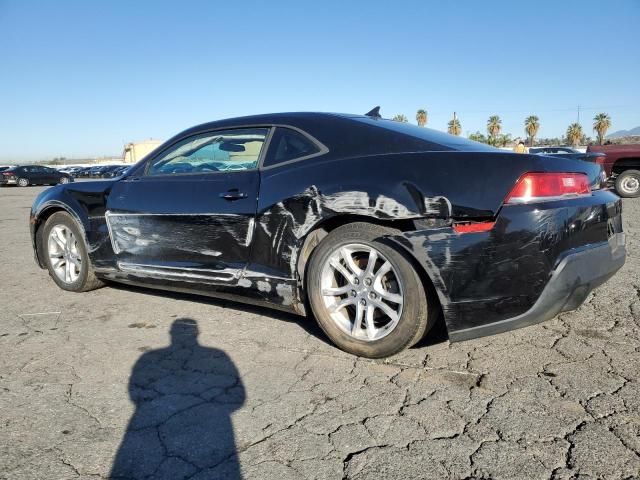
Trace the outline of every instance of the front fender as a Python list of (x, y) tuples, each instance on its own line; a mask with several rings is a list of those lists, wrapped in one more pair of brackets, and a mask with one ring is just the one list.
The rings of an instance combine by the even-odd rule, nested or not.
[(65, 211), (75, 220), (82, 233), (90, 257), (104, 242), (103, 235), (100, 228), (96, 228), (96, 222), (100, 224), (100, 219), (104, 219), (106, 198), (113, 182), (85, 182), (60, 185), (48, 189), (37, 196), (30, 210), (30, 234), (36, 262), (41, 268), (45, 268), (45, 264), (39, 253), (39, 232), (46, 219), (57, 211)]
[(29, 221), (30, 227), (30, 234), (35, 260), (40, 268), (45, 268), (45, 264), (43, 259), (40, 254), (39, 235), (40, 229), (46, 220), (51, 215), (57, 211), (64, 211), (73, 217), (81, 230), (85, 241), (87, 241), (88, 216), (73, 197), (69, 196), (62, 186), (57, 186), (48, 189), (41, 193), (35, 200), (31, 208)]

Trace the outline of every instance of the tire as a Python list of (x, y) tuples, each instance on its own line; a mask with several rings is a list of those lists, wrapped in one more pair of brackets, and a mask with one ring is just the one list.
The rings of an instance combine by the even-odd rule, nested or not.
[(61, 177), (59, 181), (59, 184), (65, 184), (69, 183), (69, 178), (65, 177)]
[(615, 188), (618, 195), (627, 198), (635, 198), (640, 197), (640, 170), (631, 169), (624, 171), (617, 176), (615, 182)]
[[(70, 215), (65, 212), (56, 212), (47, 219), (39, 242), (41, 256), (44, 260), (50, 275), (56, 284), (64, 290), (75, 292), (86, 292), (100, 287), (105, 284), (96, 277), (88, 255), (82, 231)], [(55, 229), (58, 241), (52, 238), (52, 233)], [(63, 244), (70, 245), (67, 249), (63, 248)]]
[[(391, 356), (413, 345), (423, 337), (435, 321), (435, 307), (430, 309), (427, 294), (419, 275), (410, 260), (400, 251), (380, 238), (398, 231), (377, 225), (357, 222), (345, 225), (330, 232), (314, 250), (308, 266), (307, 279), (307, 293), (312, 310), (321, 328), (340, 349), (361, 357), (378, 358)], [(352, 275), (349, 281), (342, 270), (333, 266), (337, 262), (341, 264), (343, 269), (348, 265), (344, 252), (350, 257), (361, 270), (360, 276)], [(358, 271), (347, 267), (346, 273), (351, 274)], [(372, 263), (373, 274), (368, 274), (368, 267)], [(355, 321), (360, 310), (361, 322)], [(369, 329), (370, 321), (376, 326)], [(379, 308), (379, 304), (386, 304), (385, 308)], [(376, 256), (372, 257), (371, 251), (376, 251)]]
[(30, 185), (30, 183), (28, 179), (26, 178), (19, 178), (17, 182), (17, 185), (21, 187), (26, 187)]

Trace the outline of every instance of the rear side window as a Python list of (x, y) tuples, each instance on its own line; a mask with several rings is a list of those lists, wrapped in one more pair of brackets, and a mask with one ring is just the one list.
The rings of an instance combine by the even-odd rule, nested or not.
[(270, 142), (269, 150), (263, 164), (264, 168), (265, 167), (310, 156), (320, 152), (320, 148), (313, 141), (297, 131), (287, 128), (277, 127)]
[[(374, 119), (367, 117), (356, 117), (351, 120), (374, 127), (371, 136), (373, 145), (385, 145), (389, 153), (397, 151), (405, 152), (416, 151), (468, 151), (479, 152), (483, 151), (496, 152), (497, 148), (461, 137), (452, 135), (425, 127), (421, 127), (407, 123), (384, 119)], [(395, 134), (390, 136), (389, 133)]]

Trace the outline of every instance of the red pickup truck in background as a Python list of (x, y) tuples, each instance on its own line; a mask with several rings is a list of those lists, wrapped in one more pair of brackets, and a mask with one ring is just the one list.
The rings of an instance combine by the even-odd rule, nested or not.
[(607, 156), (596, 158), (596, 162), (602, 165), (607, 175), (614, 183), (616, 191), (620, 196), (629, 198), (636, 197), (640, 197), (640, 144), (622, 144), (620, 145), (600, 145), (587, 147), (587, 153), (603, 153)]

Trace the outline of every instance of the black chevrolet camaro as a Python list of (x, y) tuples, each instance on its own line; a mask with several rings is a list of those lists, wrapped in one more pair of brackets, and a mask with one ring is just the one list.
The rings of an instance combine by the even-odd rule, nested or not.
[(563, 158), (513, 154), (432, 130), (380, 118), (375, 110), (366, 115), (311, 113), (271, 114), (217, 121), (192, 128), (176, 135), (116, 180), (60, 185), (44, 191), (34, 202), (30, 222), (36, 260), (62, 289), (79, 292), (94, 289), (107, 280), (257, 303), (301, 314), (313, 314), (327, 335), (342, 349), (366, 357), (387, 357), (420, 341), (442, 313), (451, 341), (463, 340), (533, 324), (580, 305), (592, 289), (610, 278), (626, 261), (620, 198), (603, 188), (600, 165)]

